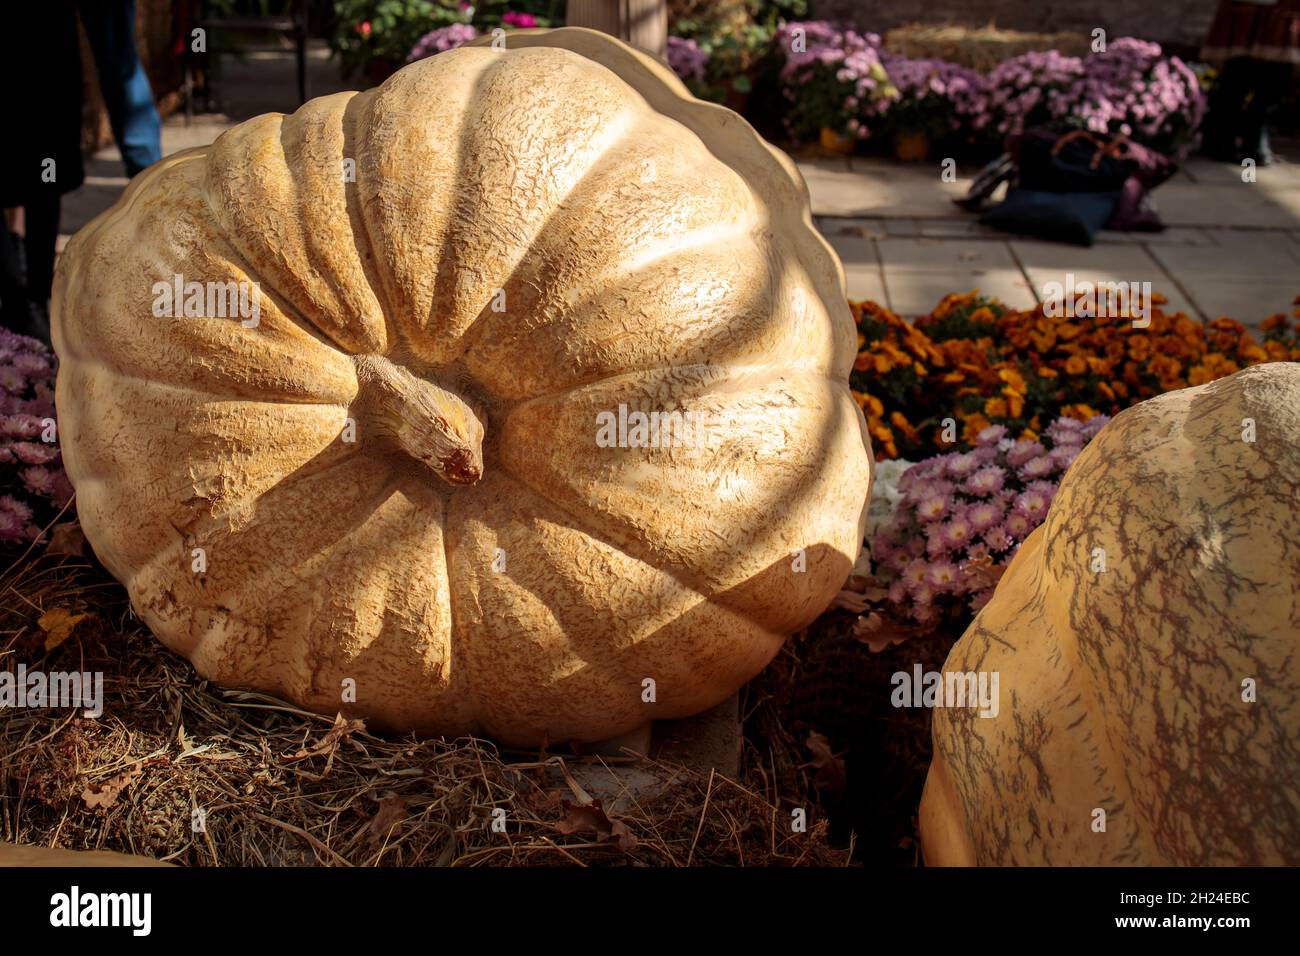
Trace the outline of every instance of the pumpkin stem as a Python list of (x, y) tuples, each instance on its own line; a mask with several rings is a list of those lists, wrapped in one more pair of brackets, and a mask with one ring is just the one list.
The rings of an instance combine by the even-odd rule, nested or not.
[(370, 354), (353, 356), (361, 391), (360, 400), (372, 411), (372, 423), (378, 431), (392, 438), (410, 456), (426, 464), (445, 481), (454, 485), (468, 485), (479, 481), (483, 471), (482, 446), (484, 427), (472, 409), (456, 395), (415, 375), (381, 355)]

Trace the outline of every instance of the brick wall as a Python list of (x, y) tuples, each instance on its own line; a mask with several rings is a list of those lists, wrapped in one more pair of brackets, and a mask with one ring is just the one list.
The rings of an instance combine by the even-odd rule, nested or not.
[(1216, 0), (1041, 0), (814, 0), (814, 11), (819, 17), (849, 21), (861, 29), (883, 34), (889, 28), (907, 23), (948, 24), (983, 26), (991, 21), (1001, 28), (1039, 32), (1075, 31), (1087, 34), (1101, 26), (1111, 38), (1129, 35), (1156, 41), (1179, 48), (1178, 52), (1194, 52), (1203, 40), (1215, 11)]

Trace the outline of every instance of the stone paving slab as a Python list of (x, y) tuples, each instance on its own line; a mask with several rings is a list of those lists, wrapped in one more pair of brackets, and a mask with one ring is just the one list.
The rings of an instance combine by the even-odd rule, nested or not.
[(846, 272), (854, 298), (884, 285), (883, 303), (908, 318), (930, 311), (944, 294), (978, 288), (1016, 307), (1031, 307), (1047, 284), (1073, 273), (1077, 281), (1151, 281), (1153, 291), (1167, 297), (1167, 308), (1205, 319), (1226, 313), (1252, 327), (1272, 313), (1289, 307), (1300, 286), (1300, 165), (1283, 162), (1256, 171), (1256, 182), (1242, 182), (1240, 167), (1196, 158), (1154, 194), (1167, 229), (1159, 233), (1125, 233), (1102, 230), (1093, 247), (1076, 247), (1002, 233), (979, 225), (975, 216), (949, 202), (964, 193), (975, 170), (964, 170), (955, 183), (942, 183), (937, 164), (901, 164), (878, 158), (855, 158), (799, 163), (807, 176), (818, 227), (828, 234), (845, 233), (836, 248), (845, 250)]
[(1008, 245), (1016, 260), (1023, 268), (1070, 271), (1082, 277), (1087, 273), (1097, 271), (1126, 273), (1131, 280), (1149, 280), (1162, 271), (1160, 265), (1143, 246), (1133, 247), (1121, 244), (1101, 244), (1090, 247), (1079, 247), (1036, 240), (1014, 239)]
[(856, 159), (851, 164), (841, 159), (829, 161), (801, 161), (799, 165), (812, 195), (815, 215), (943, 218), (959, 212), (950, 199), (964, 195), (969, 185), (960, 181), (952, 183), (942, 183), (938, 164), (919, 166), (885, 162), (864, 166)]
[(1289, 208), (1283, 201), (1287, 191), (1265, 192), (1255, 184), (1238, 183), (1225, 185), (1172, 182), (1160, 187), (1154, 195), (1161, 216), (1169, 226), (1241, 227), (1259, 229), (1286, 229), (1295, 227), (1300, 206)]
[[(1193, 156), (1184, 162), (1181, 171), (1191, 182), (1214, 183), (1242, 183), (1243, 168), (1240, 164), (1216, 162), (1200, 156)], [(1300, 187), (1300, 164), (1280, 160), (1274, 164), (1266, 167), (1256, 167), (1253, 172), (1257, 183), (1268, 186), (1291, 186)]]
[(1208, 319), (1224, 316), (1235, 319), (1250, 327), (1257, 327), (1262, 320), (1275, 313), (1290, 313), (1300, 284), (1296, 279), (1287, 280), (1229, 279), (1193, 276), (1183, 277), (1182, 282), (1188, 294), (1196, 304), (1201, 315)]
[(969, 271), (901, 271), (887, 272), (885, 278), (889, 307), (902, 317), (911, 318), (930, 312), (943, 297), (951, 293), (962, 293), (977, 290), (983, 295), (997, 298), (1010, 307), (1018, 309), (1032, 308), (1036, 303), (1029, 279), (1019, 270), (997, 269), (977, 272)]
[(891, 307), (888, 293), (884, 281), (884, 275), (879, 266), (845, 265), (846, 291), (848, 298), (855, 301), (871, 301)]
[(1014, 272), (1020, 269), (1005, 240), (991, 241), (977, 238), (963, 237), (953, 239), (931, 238), (888, 238), (876, 241), (881, 261), (887, 273), (898, 271), (939, 271), (947, 273), (965, 272), (976, 273), (993, 270)]
[(1098, 245), (1119, 244), (1150, 246), (1165, 245), (1211, 245), (1215, 242), (1207, 235), (1206, 230), (1198, 226), (1173, 226), (1158, 232), (1126, 232), (1103, 229), (1098, 232), (1096, 239)]
[(1240, 246), (1153, 247), (1151, 253), (1170, 274), (1184, 277), (1189, 280), (1226, 279), (1248, 280), (1255, 279), (1290, 281), (1300, 290), (1300, 250), (1290, 240), (1289, 236), (1281, 235), (1272, 239), (1242, 238)]

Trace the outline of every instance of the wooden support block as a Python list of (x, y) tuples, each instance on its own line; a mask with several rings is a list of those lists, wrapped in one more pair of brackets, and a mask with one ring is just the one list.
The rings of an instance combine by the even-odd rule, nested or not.
[(608, 33), (660, 58), (665, 57), (666, 49), (668, 16), (666, 0), (567, 0), (565, 25), (587, 27)]

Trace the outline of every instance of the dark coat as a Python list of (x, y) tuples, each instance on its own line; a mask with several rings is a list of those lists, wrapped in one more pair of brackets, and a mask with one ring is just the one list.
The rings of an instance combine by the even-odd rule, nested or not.
[(26, 205), (37, 190), (63, 194), (79, 187), (85, 177), (81, 151), (82, 80), (76, 11), (72, 0), (34, 0), (6, 6), (6, 27), (0, 31), (0, 129), (4, 130), (4, 144), (0, 151), (0, 207)]

